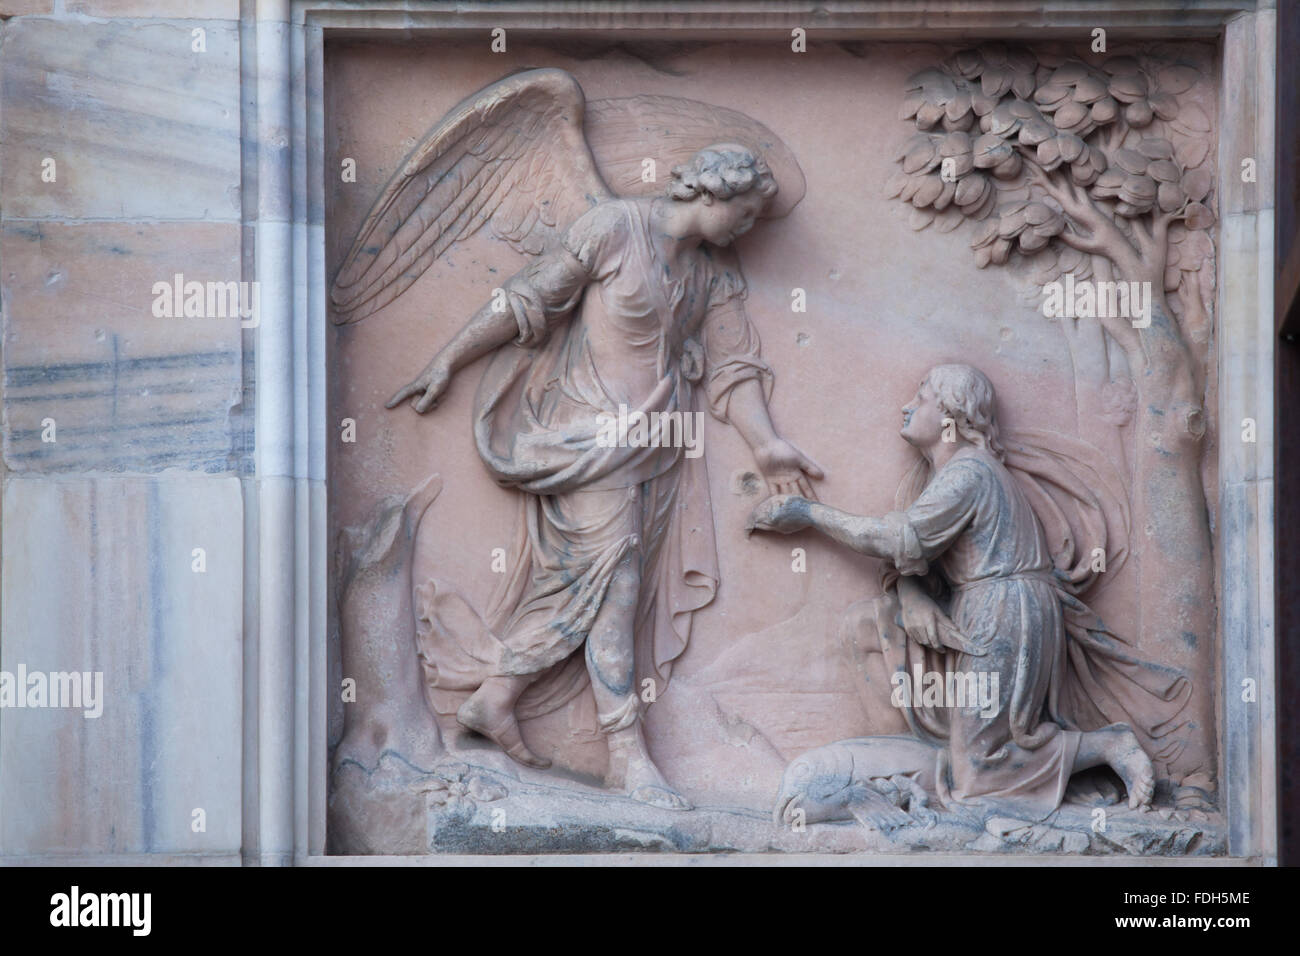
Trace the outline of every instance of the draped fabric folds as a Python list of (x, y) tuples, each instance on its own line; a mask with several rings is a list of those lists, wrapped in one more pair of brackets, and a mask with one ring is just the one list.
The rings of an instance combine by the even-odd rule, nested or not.
[(754, 379), (770, 392), (772, 376), (742, 307), (746, 288), (738, 267), (727, 252), (704, 245), (682, 275), (670, 276), (650, 240), (650, 200), (621, 200), (602, 203), (578, 220), (555, 248), (510, 280), (503, 289), (520, 331), (515, 344), (500, 348), (490, 360), (476, 395), (473, 432), (481, 459), (497, 483), (519, 491), (519, 525), (502, 580), (482, 615), (448, 580), (432, 579), (416, 589), (417, 639), (430, 699), (437, 712), (448, 714), (489, 675), (538, 675), (515, 707), (519, 718), (536, 717), (565, 705), (589, 685), (583, 655), (576, 653), (596, 620), (616, 567), (635, 560), (641, 581), (635, 620), (636, 681), (652, 677), (661, 693), (690, 638), (693, 613), (713, 601), (719, 576), (705, 460), (674, 443), (612, 444), (598, 440), (610, 416), (641, 413), (664, 425), (695, 413), (698, 392), (715, 416), (725, 421), (732, 389)]
[[(948, 806), (990, 806), (1027, 819), (1043, 819), (1063, 800), (1081, 733), (1121, 721), (1130, 725), (1158, 767), (1176, 758), (1186, 736), (1191, 682), (1180, 672), (1144, 659), (1079, 598), (1097, 582), (1099, 567), (1113, 574), (1128, 554), (1129, 514), (1121, 480), (1097, 450), (1081, 441), (1038, 430), (1007, 434), (1004, 463), (982, 449), (958, 455), (932, 477), (927, 463), (920, 459), (899, 486), (895, 512), (886, 518), (896, 540), (896, 553), (886, 565), (883, 596), (850, 607), (844, 623), (860, 647), (878, 639), (889, 674), (906, 673), (910, 687), (919, 684), (913, 675), (998, 674), (998, 714), (990, 715), (974, 707), (934, 706), (915, 694), (904, 701), (903, 713), (914, 734), (940, 747), (940, 796)], [(897, 585), (900, 574), (914, 575), (941, 602), (966, 639), (965, 650), (934, 651), (911, 640), (902, 627)]]

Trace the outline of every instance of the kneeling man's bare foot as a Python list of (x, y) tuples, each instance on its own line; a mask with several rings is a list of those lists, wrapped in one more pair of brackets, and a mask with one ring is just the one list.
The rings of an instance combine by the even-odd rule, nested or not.
[(551, 767), (551, 762), (535, 754), (524, 744), (519, 727), (513, 711), (513, 699), (504, 707), (502, 702), (495, 700), (489, 682), (485, 682), (457, 711), (457, 720), (463, 727), (487, 737), (497, 744), (507, 755), (520, 764), (537, 769), (545, 769)]
[(1110, 737), (1105, 750), (1108, 765), (1122, 778), (1128, 791), (1129, 807), (1133, 809), (1144, 809), (1150, 807), (1154, 791), (1155, 781), (1153, 764), (1128, 724), (1119, 723), (1110, 726), (1100, 731)]
[(610, 767), (606, 782), (613, 788), (624, 790), (631, 799), (664, 809), (677, 810), (691, 810), (691, 804), (669, 784), (650, 758), (638, 723), (634, 726), (612, 734), (609, 739), (610, 753)]

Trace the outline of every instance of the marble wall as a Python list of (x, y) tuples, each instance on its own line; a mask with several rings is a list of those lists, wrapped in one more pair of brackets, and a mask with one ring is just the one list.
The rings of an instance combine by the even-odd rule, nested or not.
[(238, 318), (157, 316), (155, 282), (240, 280), (242, 268), (240, 46), (237, 2), (70, 2), (1, 4), (3, 53), (0, 57), (0, 253), (3, 308), (3, 575), (0, 670), (102, 672), (102, 715), (88, 718), (76, 709), (0, 709), (0, 856), (165, 853), (239, 859), (242, 807), (245, 527), (242, 483), (252, 471), (245, 387), (252, 340)]
[[(0, 0), (0, 281), (3, 442), (0, 460), (0, 672), (102, 672), (102, 715), (71, 708), (0, 708), (0, 860), (177, 858), (220, 863), (301, 863), (324, 852), (329, 704), (335, 698), (327, 570), (335, 530), (359, 520), (382, 494), (409, 489), (436, 464), (467, 459), (469, 379), (436, 420), (382, 412), (381, 399), (422, 364), (434, 343), (415, 295), (326, 345), (324, 284), (378, 188), (427, 125), (460, 97), (514, 67), (557, 64), (579, 73), (592, 98), (646, 91), (698, 96), (699, 53), (675, 47), (662, 62), (625, 51), (595, 57), (583, 43), (519, 44), (503, 59), (474, 56), (436, 31), (476, 38), (498, 23), (580, 30), (594, 24), (530, 4), (304, 3), (276, 0)], [(1019, 321), (966, 341), (966, 312), (992, 313), (1021, 292), (1010, 271), (928, 283), (935, 260), (970, 263), (966, 238), (909, 229), (907, 209), (878, 198), (893, 155), (860, 149), (863, 135), (895, 144), (906, 130), (865, 121), (895, 113), (901, 78), (932, 55), (944, 29), (1001, 30), (979, 14), (924, 3), (914, 13), (836, 14), (821, 27), (855, 30), (854, 39), (776, 82), (743, 43), (725, 47), (729, 72), (702, 97), (786, 120), (782, 135), (826, 145), (799, 158), (823, 187), (871, 189), (889, 229), (863, 231), (851, 205), (810, 193), (808, 208), (855, 241), (834, 250), (803, 215), (777, 242), (755, 233), (744, 249), (753, 311), (778, 371), (775, 418), (832, 473), (822, 496), (868, 511), (889, 507), (893, 481), (868, 481), (855, 448), (874, 448), (873, 467), (893, 476), (902, 460), (888, 427), (902, 399), (890, 381), (861, 372), (855, 337), (865, 328), (885, 336), (900, 381), (960, 347), (979, 364), (1029, 372), (1004, 376), (1006, 413), (1013, 424), (1068, 428), (1073, 414), (1040, 396), (1062, 386), (1056, 332)], [(790, 752), (897, 720), (887, 708), (865, 716), (833, 646), (830, 607), (845, 604), (875, 567), (840, 553), (818, 560), (797, 585), (758, 603), (759, 581), (790, 574), (787, 545), (744, 540), (746, 450), (734, 435), (710, 422), (720, 561), (754, 571), (711, 610), (714, 627), (679, 671), (678, 700), (654, 718), (674, 775), (700, 781), (696, 794), (757, 800)], [(1205, 468), (1220, 553), (1221, 642), (1219, 706), (1230, 854), (1268, 861), (1272, 851), (1271, 487), (1265, 446), (1218, 441)], [(1217, 416), (1228, 433), (1247, 415), (1268, 435), (1271, 392), (1265, 275), (1271, 275), (1271, 195), (1226, 178), (1221, 199)], [(1210, 3), (1182, 13), (1108, 4), (1118, 29), (1181, 35), (1226, 77), (1272, 60), (1271, 4), (1250, 11)], [(1261, 184), (1271, 176), (1271, 75), (1259, 65), (1245, 96), (1224, 92), (1214, 118), (1220, 169), (1257, 154)], [(425, 542), (421, 569), (466, 559), (456, 539), (493, 545), (509, 533), (509, 516), (451, 483), (436, 504), (447, 533)], [(185, 315), (183, 283), (258, 282), (261, 295), (254, 315)], [(703, 700), (692, 681), (735, 714), (701, 738), (682, 710)], [(1054, 1), (1037, 9), (1043, 24), (1081, 29), (1104, 12)], [(715, 749), (756, 752), (752, 778), (713, 780)], [(795, 284), (809, 288), (835, 320), (821, 324), (782, 308)], [(444, 300), (449, 321), (472, 307), (493, 282), (481, 275)], [(621, 4), (596, 26), (682, 27)], [(694, 24), (714, 34), (753, 29), (743, 13), (718, 9)], [(863, 81), (837, 99), (806, 96), (818, 81), (853, 76)], [(819, 262), (816, 276), (786, 275), (792, 248)], [(337, 444), (337, 419), (355, 417), (364, 443)], [(336, 183), (342, 153), (357, 159), (357, 183)], [(860, 384), (844, 400), (822, 387), (823, 378)], [(1253, 707), (1235, 706), (1244, 679), (1261, 688)], [(915, 314), (919, 337), (881, 319)], [(600, 758), (574, 751), (577, 770), (598, 773)], [(371, 31), (327, 47), (330, 29)], [(868, 55), (877, 40), (907, 41), (887, 55)], [(816, 653), (795, 653), (800, 635), (813, 635)], [(768, 664), (754, 686), (753, 647)], [(834, 430), (800, 427), (836, 418)], [(388, 46), (390, 36), (427, 45)]]

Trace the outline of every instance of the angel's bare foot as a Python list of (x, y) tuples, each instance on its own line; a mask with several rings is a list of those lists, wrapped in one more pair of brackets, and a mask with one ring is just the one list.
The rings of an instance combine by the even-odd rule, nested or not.
[(1128, 724), (1113, 724), (1099, 732), (1109, 738), (1105, 746), (1106, 762), (1124, 781), (1128, 793), (1130, 809), (1149, 808), (1154, 792), (1155, 781), (1153, 764)]
[(669, 784), (650, 758), (638, 724), (609, 735), (610, 766), (607, 782), (611, 787), (624, 790), (631, 799), (665, 809), (688, 810), (692, 808), (689, 802)]
[(518, 698), (510, 679), (489, 678), (457, 711), (457, 721), (466, 728), (490, 738), (509, 756), (520, 764), (538, 769), (550, 768), (551, 762), (534, 754), (524, 743), (513, 709), (514, 700)]

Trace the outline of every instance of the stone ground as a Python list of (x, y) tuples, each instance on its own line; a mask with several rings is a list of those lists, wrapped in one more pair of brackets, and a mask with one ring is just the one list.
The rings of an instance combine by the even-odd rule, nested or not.
[[(648, 806), (580, 781), (518, 768), (501, 755), (474, 752), (471, 761), (446, 759), (430, 772), (417, 770), (389, 753), (369, 775), (354, 763), (337, 768), (331, 804), (331, 853), (555, 854), (616, 852), (721, 853), (733, 852), (816, 853), (948, 853), (952, 852), (1213, 857), (1226, 853), (1226, 840), (1218, 817), (1188, 820), (1161, 808), (1140, 814), (1122, 807), (1107, 807), (1104, 826), (1094, 830), (1094, 809), (1068, 804), (1046, 821), (1038, 824), (1002, 817), (980, 820), (941, 812), (935, 826), (912, 825), (886, 835), (853, 822), (808, 824), (802, 831), (774, 823), (770, 812), (746, 807), (701, 805), (690, 811), (671, 811)], [(370, 832), (385, 835), (371, 840), (356, 820), (371, 820)]]

